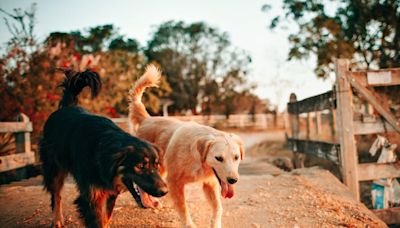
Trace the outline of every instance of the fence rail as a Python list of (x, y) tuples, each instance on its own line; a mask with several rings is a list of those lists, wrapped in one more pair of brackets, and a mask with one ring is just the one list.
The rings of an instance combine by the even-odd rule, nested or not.
[(0, 122), (0, 133), (13, 133), (15, 140), (15, 154), (0, 156), (0, 172), (3, 172), (23, 167), (32, 164), (36, 161), (34, 152), (31, 149), (31, 143), (30, 134), (32, 131), (32, 124), (29, 119), (25, 114), (21, 114), (16, 117), (19, 122)]

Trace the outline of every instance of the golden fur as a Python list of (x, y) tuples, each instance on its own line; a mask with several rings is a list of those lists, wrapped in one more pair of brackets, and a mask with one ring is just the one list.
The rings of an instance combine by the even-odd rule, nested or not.
[(220, 131), (210, 127), (191, 122), (180, 121), (176, 119), (165, 117), (150, 117), (141, 101), (142, 94), (147, 87), (156, 86), (159, 80), (161, 73), (155, 66), (149, 65), (144, 74), (131, 89), (130, 96), (131, 94), (130, 112), (129, 117), (138, 137), (149, 141), (157, 145), (164, 151), (164, 155), (160, 156), (163, 159), (161, 173), (166, 179), (169, 189), (169, 194), (173, 200), (177, 211), (184, 227), (194, 227), (185, 202), (184, 188), (187, 183), (196, 182), (202, 182), (205, 195), (213, 209), (213, 213), (211, 223), (212, 227), (221, 227), (222, 206), (220, 194), (229, 198), (233, 196), (233, 185), (239, 177), (238, 168), (240, 161), (244, 156), (244, 151), (243, 144), (238, 136)]

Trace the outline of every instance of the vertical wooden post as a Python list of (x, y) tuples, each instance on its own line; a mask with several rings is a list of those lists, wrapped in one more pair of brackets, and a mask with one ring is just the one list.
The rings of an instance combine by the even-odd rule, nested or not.
[[(31, 151), (30, 132), (22, 132), (20, 133), (16, 133), (14, 134), (15, 138), (16, 148), (16, 153), (30, 153)], [(25, 114), (21, 113), (15, 119), (19, 122), (24, 122), (28, 123), (29, 122), (29, 118)]]
[(341, 151), (340, 156), (341, 169), (344, 183), (346, 184), (358, 201), (359, 199), (359, 187), (357, 170), (358, 166), (358, 158), (353, 130), (353, 111), (352, 92), (351, 87), (346, 78), (346, 74), (349, 69), (349, 60), (343, 59), (338, 59), (336, 63), (336, 78), (337, 110), (337, 130), (339, 134), (340, 147)]
[[(299, 115), (300, 114), (293, 114), (291, 113), (289, 117), (290, 125), (292, 136), (292, 138), (297, 139), (299, 139), (300, 128)], [(304, 168), (304, 157), (305, 155), (296, 151), (294, 151), (293, 163), (295, 168)], [(291, 93), (290, 96), (289, 102), (296, 102), (297, 100), (297, 96), (293, 93)]]
[(311, 139), (311, 127), (312, 123), (311, 122), (312, 120), (311, 113), (307, 113), (306, 122), (306, 139)]
[(315, 131), (318, 138), (319, 139), (321, 139), (322, 128), (321, 117), (321, 113), (320, 111), (316, 111), (315, 114)]
[(330, 117), (330, 124), (329, 122), (331, 133), (331, 141), (334, 143), (336, 143), (337, 139), (336, 141), (336, 131), (335, 129), (337, 120), (336, 122), (336, 110), (334, 109), (329, 109)]

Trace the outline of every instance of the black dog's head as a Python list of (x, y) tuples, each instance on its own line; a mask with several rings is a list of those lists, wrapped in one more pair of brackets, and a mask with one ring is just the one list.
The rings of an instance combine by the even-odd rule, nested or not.
[(159, 150), (157, 147), (145, 142), (138, 148), (138, 145), (134, 146), (129, 146), (125, 147), (122, 151), (116, 154), (117, 158), (120, 162), (117, 168), (119, 174), (122, 178), (124, 184), (132, 194), (137, 201), (139, 196), (138, 190), (134, 188), (134, 184), (138, 185), (144, 191), (153, 196), (158, 197), (164, 196), (168, 191), (167, 185), (162, 179), (159, 172), (160, 166)]

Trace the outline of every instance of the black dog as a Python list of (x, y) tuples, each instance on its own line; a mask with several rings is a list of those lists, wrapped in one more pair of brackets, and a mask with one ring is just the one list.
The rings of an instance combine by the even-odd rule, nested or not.
[(64, 180), (68, 173), (72, 174), (77, 184), (80, 196), (74, 201), (87, 227), (105, 227), (109, 220), (117, 197), (124, 185), (131, 193), (140, 206), (142, 207), (138, 193), (134, 187), (134, 183), (146, 192), (157, 197), (161, 197), (167, 193), (167, 187), (159, 175), (159, 151), (156, 147), (125, 132), (118, 127), (109, 119), (89, 113), (85, 110), (77, 106), (77, 97), (84, 87), (89, 86), (92, 92), (92, 97), (97, 96), (101, 87), (101, 83), (98, 74), (90, 71), (77, 73), (70, 71), (65, 71), (66, 77), (61, 86), (65, 90), (58, 110), (51, 114), (45, 125), (40, 145), (40, 154), (43, 165), (44, 184), (45, 188), (51, 195), (51, 206), (55, 216), (54, 226), (58, 227), (62, 226), (63, 219), (61, 209), (61, 199), (60, 192), (63, 186)]

